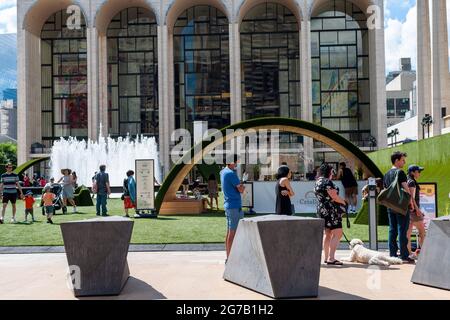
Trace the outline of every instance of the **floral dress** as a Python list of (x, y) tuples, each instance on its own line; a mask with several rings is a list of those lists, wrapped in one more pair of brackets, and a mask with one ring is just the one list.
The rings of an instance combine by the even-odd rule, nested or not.
[(333, 202), (327, 191), (332, 189), (339, 191), (332, 181), (324, 177), (320, 177), (316, 182), (315, 189), (315, 193), (318, 201), (317, 210), (318, 217), (319, 217), (325, 220), (325, 228), (331, 230), (338, 229), (342, 228), (342, 217), (337, 205)]

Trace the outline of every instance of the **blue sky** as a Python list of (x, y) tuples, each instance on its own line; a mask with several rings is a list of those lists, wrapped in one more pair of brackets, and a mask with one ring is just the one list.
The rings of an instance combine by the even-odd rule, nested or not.
[[(398, 62), (401, 57), (411, 57), (414, 68), (416, 64), (416, 0), (385, 0), (385, 20), (386, 64), (386, 72), (398, 69)], [(5, 33), (15, 33), (17, 28), (16, 23), (16, 6), (17, 0), (0, 0), (0, 34)], [(448, 14), (450, 17), (450, 0), (447, 0)]]

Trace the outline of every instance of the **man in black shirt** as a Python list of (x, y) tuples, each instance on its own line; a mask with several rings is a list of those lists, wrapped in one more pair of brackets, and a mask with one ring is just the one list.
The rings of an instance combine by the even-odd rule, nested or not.
[[(410, 221), (409, 211), (405, 216), (388, 208), (387, 210), (389, 221), (389, 249), (391, 257), (397, 257), (398, 247), (400, 246), (400, 256), (403, 261), (407, 263), (412, 263), (415, 261), (409, 258), (408, 243), (407, 233), (409, 226), (409, 219)], [(398, 173), (398, 184), (409, 194), (409, 189), (407, 183), (407, 177), (405, 173), (402, 169), (405, 166), (407, 154), (400, 152), (396, 152), (392, 154), (391, 159), (393, 166), (384, 176), (384, 187), (386, 188), (390, 186)], [(399, 241), (399, 245), (397, 243), (397, 236)]]

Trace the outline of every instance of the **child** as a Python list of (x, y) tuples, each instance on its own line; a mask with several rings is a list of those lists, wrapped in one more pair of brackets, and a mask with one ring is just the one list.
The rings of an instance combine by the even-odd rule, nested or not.
[(34, 216), (33, 207), (35, 201), (33, 197), (33, 193), (30, 191), (28, 191), (25, 195), (24, 199), (25, 205), (25, 222), (29, 221), (28, 220), (28, 214), (30, 214), (32, 218), (32, 222), (35, 222)]
[(52, 218), (54, 211), (53, 202), (56, 197), (54, 193), (51, 192), (51, 188), (47, 187), (49, 188), (45, 188), (45, 192), (42, 198), (44, 205), (45, 211), (47, 215), (47, 223), (53, 224)]

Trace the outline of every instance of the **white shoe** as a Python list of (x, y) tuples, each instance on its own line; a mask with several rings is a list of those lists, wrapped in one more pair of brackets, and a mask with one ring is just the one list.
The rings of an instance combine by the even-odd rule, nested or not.
[(77, 208), (75, 207), (77, 206), (73, 207), (73, 213), (77, 213)]
[(15, 224), (16, 223), (16, 219), (14, 218), (13, 218), (10, 220), (12, 221), (10, 222)]

